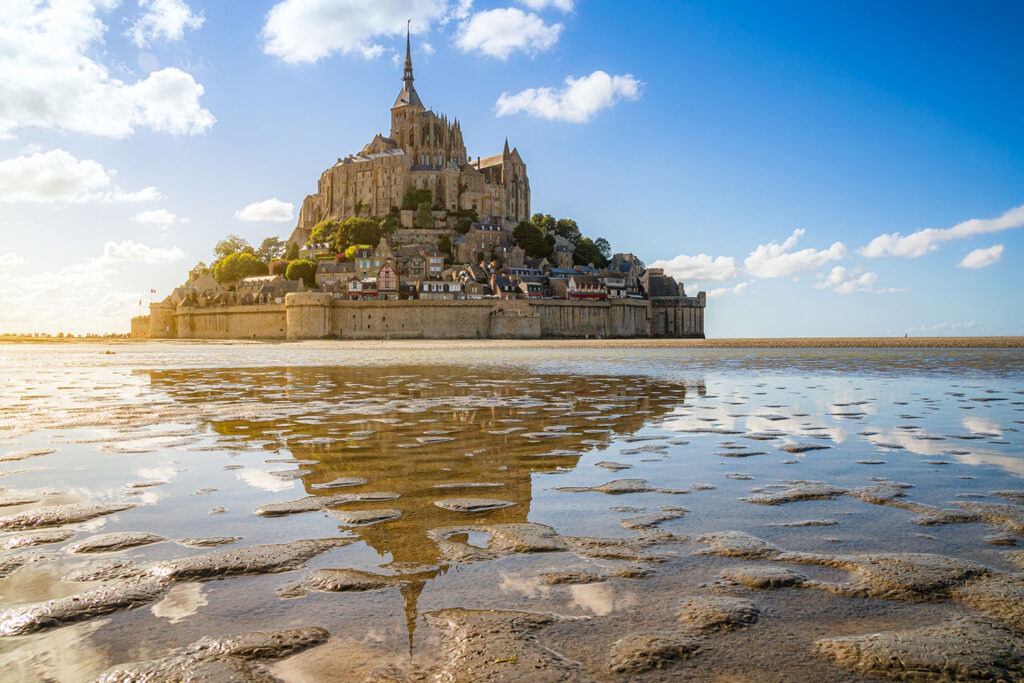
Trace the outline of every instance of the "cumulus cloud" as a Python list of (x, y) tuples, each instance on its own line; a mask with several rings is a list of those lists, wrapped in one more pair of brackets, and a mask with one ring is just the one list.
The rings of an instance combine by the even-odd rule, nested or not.
[(115, 242), (109, 241), (105, 243), (102, 256), (94, 262), (96, 266), (103, 266), (131, 262), (149, 264), (155, 264), (179, 261), (185, 257), (184, 251), (175, 246), (167, 249), (157, 247), (153, 247), (130, 241)]
[(456, 45), (464, 52), (478, 51), (489, 56), (505, 60), (515, 51), (521, 51), (531, 55), (548, 50), (557, 43), (560, 34), (564, 27), (560, 24), (547, 25), (540, 17), (532, 13), (528, 14), (516, 8), (498, 8), (474, 13), (469, 19), (460, 25), (459, 34), (456, 39)]
[(842, 242), (835, 242), (828, 249), (818, 250), (809, 248), (797, 251), (790, 251), (805, 234), (805, 230), (797, 229), (781, 245), (773, 241), (765, 245), (759, 245), (744, 261), (745, 272), (757, 278), (775, 278), (796, 275), (819, 267), (830, 261), (845, 258), (848, 250)]
[(259, 202), (252, 203), (234, 212), (234, 219), (249, 222), (285, 222), (293, 220), (294, 210), (294, 204), (281, 201), (276, 198), (273, 198)]
[(622, 100), (635, 100), (640, 98), (642, 83), (629, 74), (612, 76), (599, 69), (588, 76), (577, 79), (570, 76), (565, 79), (565, 87), (559, 91), (548, 87), (526, 89), (516, 94), (502, 93), (496, 103), (497, 116), (504, 116), (523, 112), (539, 118), (577, 123), (586, 123), (599, 111), (610, 107)]
[(145, 79), (130, 83), (112, 77), (105, 66), (91, 57), (102, 42), (107, 27), (97, 15), (98, 10), (111, 10), (118, 4), (116, 0), (77, 0), (58, 3), (20, 2), (0, 2), (0, 103), (0, 138), (11, 137), (14, 131), (31, 127), (98, 135), (119, 139), (126, 137), (139, 127), (176, 134), (202, 134), (214, 124), (215, 118), (199, 102), (204, 90), (191, 75), (179, 69), (169, 68), (150, 73)]
[(535, 11), (540, 11), (549, 7), (553, 7), (564, 12), (568, 12), (574, 10), (575, 0), (518, 0), (519, 3)]
[(138, 48), (144, 48), (159, 40), (174, 42), (182, 39), (186, 28), (197, 29), (206, 21), (202, 14), (194, 14), (189, 6), (182, 0), (138, 0), (139, 7), (146, 11), (132, 23), (126, 34)]
[(26, 263), (26, 259), (22, 256), (13, 252), (9, 252), (0, 254), (0, 268), (4, 269), (18, 267), (22, 266)]
[(179, 247), (157, 248), (129, 241), (105, 243), (100, 256), (45, 271), (15, 272), (0, 267), (0, 308), (4, 311), (2, 331), (21, 332), (35, 331), (84, 333), (126, 330), (131, 316), (138, 315), (141, 309), (140, 303), (149, 299), (138, 291), (127, 291), (117, 274), (127, 270), (145, 271), (150, 277), (165, 264), (174, 269), (181, 268), (176, 263), (186, 256)]
[(659, 260), (652, 263), (650, 267), (663, 268), (666, 274), (684, 282), (695, 281), (720, 281), (732, 279), (740, 275), (740, 271), (733, 257), (714, 257), (702, 253), (696, 256), (678, 255), (668, 260)]
[(897, 256), (909, 258), (916, 258), (936, 250), (941, 242), (966, 238), (976, 235), (992, 233), (1024, 226), (1024, 204), (1007, 211), (998, 217), (987, 219), (970, 219), (947, 229), (926, 228), (903, 236), (899, 232), (883, 234), (876, 237), (866, 246), (859, 249), (859, 253), (868, 258), (888, 256)]
[(0, 203), (35, 203), (64, 202), (68, 203), (154, 201), (164, 198), (154, 187), (148, 187), (130, 193), (112, 185), (113, 171), (108, 171), (99, 163), (93, 160), (80, 160), (64, 150), (56, 149), (0, 161)]
[(157, 209), (155, 210), (149, 210), (140, 212), (132, 216), (131, 220), (138, 223), (156, 225), (166, 227), (178, 223), (188, 222), (173, 213), (164, 209)]
[(878, 278), (877, 274), (873, 272), (860, 272), (856, 269), (850, 269), (840, 266), (834, 266), (826, 277), (818, 273), (818, 281), (813, 287), (821, 289), (830, 289), (839, 294), (851, 294), (859, 292), (866, 292), (879, 291), (875, 289)]
[(1000, 244), (987, 248), (980, 248), (974, 250), (965, 256), (956, 266), (960, 268), (967, 268), (976, 269), (985, 267), (991, 265), (1000, 261), (1004, 251), (1004, 246)]
[(750, 283), (748, 282), (742, 282), (732, 287), (715, 288), (707, 292), (707, 296), (710, 298), (717, 298), (728, 295), (736, 295), (744, 293), (747, 289)]
[(411, 32), (419, 33), (427, 30), (435, 22), (442, 23), (453, 17), (462, 18), (469, 9), (469, 3), (453, 4), (447, 0), (285, 0), (273, 6), (267, 16), (261, 35), (264, 40), (264, 51), (289, 63), (304, 63), (315, 62), (334, 53), (360, 56), (367, 59), (379, 57), (385, 49), (375, 40), (405, 34), (407, 18), (412, 17)]

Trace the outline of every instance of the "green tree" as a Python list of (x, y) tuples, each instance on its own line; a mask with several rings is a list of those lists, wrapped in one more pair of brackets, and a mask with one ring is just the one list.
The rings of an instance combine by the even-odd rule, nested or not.
[(381, 234), (390, 235), (397, 231), (400, 226), (400, 215), (397, 207), (392, 207), (393, 210), (386, 215), (380, 222)]
[(290, 261), (297, 259), (299, 256), (299, 246), (297, 242), (293, 242), (289, 244), (285, 254), (285, 258)]
[(377, 220), (366, 218), (351, 217), (342, 224), (337, 238), (333, 245), (336, 253), (342, 252), (353, 244), (366, 244), (377, 245), (382, 235), (381, 223)]
[(452, 258), (452, 243), (450, 237), (447, 235), (441, 235), (438, 239), (438, 249), (441, 254), (446, 257), (446, 260)]
[(541, 228), (532, 222), (522, 221), (513, 231), (513, 237), (517, 244), (524, 249), (527, 256), (531, 258), (549, 258), (553, 252), (553, 243), (546, 238)]
[(341, 223), (334, 219), (324, 219), (316, 224), (312, 230), (309, 242), (314, 244), (333, 243), (336, 239), (338, 234), (341, 229)]
[(273, 260), (279, 258), (284, 254), (285, 248), (285, 242), (276, 237), (271, 236), (264, 239), (259, 248), (255, 250), (255, 255), (261, 260), (268, 263)]
[(422, 228), (434, 228), (434, 220), (429, 201), (425, 201), (420, 203), (417, 208), (414, 220), (414, 226)]
[(241, 237), (235, 234), (229, 234), (226, 238), (218, 242), (214, 248), (214, 252), (218, 260), (237, 253), (244, 252), (252, 254), (254, 250), (248, 241)]
[(592, 264), (598, 268), (604, 268), (607, 264), (607, 260), (603, 255), (597, 244), (589, 238), (584, 237), (579, 241), (573, 254), (573, 262), (577, 265), (585, 265)]
[(218, 260), (211, 268), (214, 278), (221, 283), (235, 281), (248, 277), (268, 274), (267, 264), (259, 260), (254, 254), (243, 251), (230, 254)]
[(430, 191), (426, 189), (421, 189), (411, 188), (403, 195), (401, 210), (417, 210), (420, 204), (427, 201), (428, 207), (432, 200), (432, 196)]
[(457, 219), (453, 230), (460, 235), (465, 235), (471, 229), (474, 220), (468, 217), (461, 217)]
[(594, 240), (594, 243), (607, 263), (611, 258), (612, 254), (611, 250), (611, 246), (608, 240), (602, 237)]
[(551, 231), (555, 229), (556, 225), (555, 219), (550, 215), (536, 213), (531, 216), (530, 221), (533, 225), (543, 231)]
[(204, 261), (199, 261), (191, 270), (190, 272), (194, 272), (198, 275), (201, 275), (212, 272), (210, 268)]
[(318, 265), (316, 261), (311, 259), (299, 259), (294, 261), (290, 262), (286, 270), (285, 277), (290, 280), (302, 280), (308, 288), (313, 288), (315, 285), (315, 275)]
[(564, 218), (556, 220), (553, 230), (554, 233), (566, 239), (575, 245), (580, 243), (583, 236), (575, 220)]

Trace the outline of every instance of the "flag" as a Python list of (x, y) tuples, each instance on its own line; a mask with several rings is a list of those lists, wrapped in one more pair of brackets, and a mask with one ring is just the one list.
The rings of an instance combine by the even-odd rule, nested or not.
[(151, 288), (150, 293), (155, 294), (157, 293), (157, 290)]

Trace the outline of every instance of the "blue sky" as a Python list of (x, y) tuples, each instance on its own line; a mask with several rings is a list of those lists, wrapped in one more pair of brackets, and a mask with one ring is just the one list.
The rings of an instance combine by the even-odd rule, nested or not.
[(389, 128), (389, 109), (400, 87), (406, 18), (412, 18), (416, 87), (427, 106), (460, 120), (471, 156), (499, 153), (506, 135), (529, 165), (534, 211), (575, 218), (588, 236), (608, 238), (615, 251), (631, 251), (685, 281), (688, 292), (709, 291), (708, 336), (971, 335), (1024, 334), (1024, 305), (1017, 296), (1024, 253), (1024, 2), (601, 2), (594, 0), (294, 0), (236, 3), (183, 0), (8, 0), (0, 5), (0, 296), (0, 331), (124, 332), (140, 304), (164, 297), (229, 232), (253, 240), (290, 234), (303, 196), (315, 191), (320, 172)]

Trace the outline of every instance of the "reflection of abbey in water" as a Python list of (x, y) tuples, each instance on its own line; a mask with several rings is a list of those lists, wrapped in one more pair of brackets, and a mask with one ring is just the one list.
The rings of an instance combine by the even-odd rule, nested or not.
[[(379, 368), (292, 368), (236, 370), (171, 370), (150, 372), (153, 387), (166, 390), (179, 403), (215, 404), (218, 396), (227, 396), (232, 404), (252, 405), (253, 419), (211, 419), (210, 426), (218, 435), (263, 443), (269, 458), (290, 454), (297, 460), (317, 460), (300, 468), (311, 472), (300, 478), (307, 495), (327, 496), (340, 493), (387, 492), (398, 494), (398, 499), (340, 505), (343, 510), (395, 509), (403, 513), (396, 520), (351, 528), (362, 539), (395, 564), (435, 565), (442, 557), (426, 534), (430, 529), (469, 522), (506, 523), (527, 521), (531, 503), (531, 474), (575, 468), (580, 456), (663, 418), (685, 401), (686, 389), (682, 384), (652, 382), (645, 378), (558, 376), (533, 377), (472, 371), (459, 373), (447, 367), (391, 367)], [(515, 505), (483, 513), (464, 514), (436, 507), (435, 501), (459, 496), (502, 499)], [(317, 488), (338, 478), (366, 479), (366, 484), (336, 488)], [(261, 387), (246, 397), (244, 386)]]
[[(434, 529), (456, 525), (527, 522), (532, 503), (532, 474), (576, 467), (582, 455), (658, 422), (684, 403), (687, 387), (677, 383), (654, 382), (636, 377), (521, 376), (433, 367), (337, 368), (152, 371), (152, 386), (168, 391), (178, 403), (207, 403), (225, 395), (232, 404), (252, 400), (255, 419), (211, 419), (210, 426), (220, 436), (264, 443), (268, 457), (283, 448), (297, 460), (317, 461), (300, 467), (310, 472), (301, 478), (305, 495), (327, 496), (340, 493), (389, 492), (399, 497), (381, 502), (356, 502), (337, 506), (338, 511), (397, 509), (399, 518), (365, 526), (339, 526), (372, 547), (391, 571), (410, 575), (411, 582), (403, 588), (408, 616), (416, 618), (415, 600), (427, 580), (448, 569), (445, 558), (427, 533)], [(499, 499), (514, 504), (488, 512), (462, 513), (439, 508), (435, 501), (464, 497)], [(340, 477), (367, 482), (341, 488), (317, 488)], [(262, 388), (245, 397), (246, 386)]]

